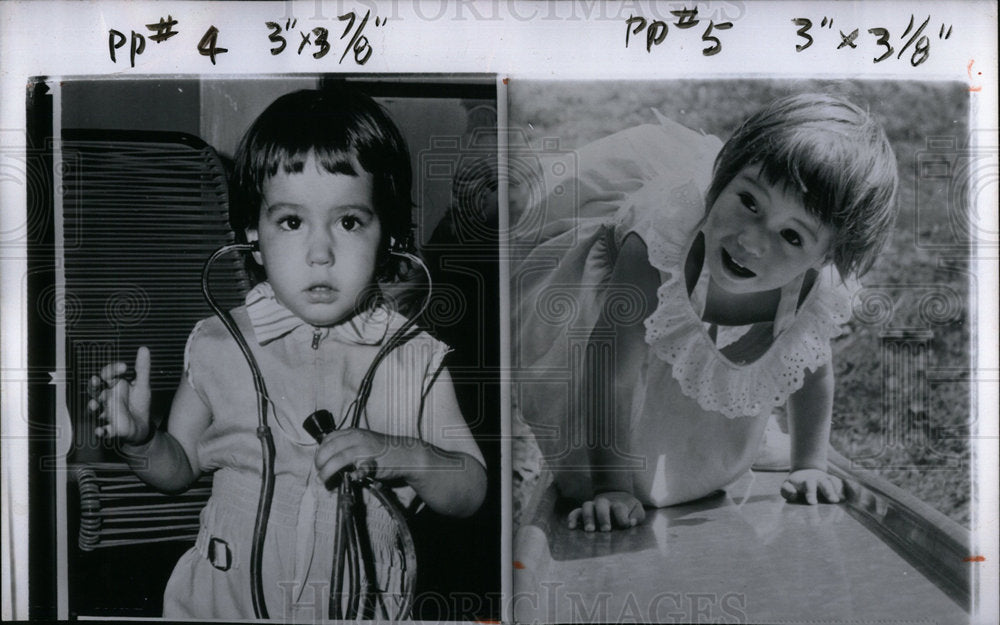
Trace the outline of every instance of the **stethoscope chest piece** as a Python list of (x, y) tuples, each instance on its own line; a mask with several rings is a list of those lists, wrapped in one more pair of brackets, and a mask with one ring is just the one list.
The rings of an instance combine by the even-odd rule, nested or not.
[(321, 443), (326, 435), (336, 429), (336, 425), (332, 413), (325, 409), (321, 409), (314, 412), (307, 417), (303, 423), (303, 427), (306, 431), (317, 443)]

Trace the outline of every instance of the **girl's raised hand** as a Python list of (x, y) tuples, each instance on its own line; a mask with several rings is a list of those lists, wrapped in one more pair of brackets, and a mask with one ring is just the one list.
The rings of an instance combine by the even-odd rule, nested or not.
[(641, 503), (630, 493), (622, 491), (608, 491), (594, 496), (593, 500), (584, 502), (581, 506), (570, 512), (567, 519), (569, 529), (575, 529), (581, 526), (587, 533), (598, 529), (603, 532), (632, 527), (642, 522), (645, 517), (645, 512)]
[(839, 503), (843, 498), (843, 482), (839, 478), (819, 469), (800, 469), (790, 473), (781, 487), (781, 494), (788, 501), (793, 501), (801, 497), (810, 505), (817, 504), (819, 500), (818, 495), (822, 496), (823, 501), (830, 503)]
[(88, 409), (92, 412), (96, 412), (101, 423), (94, 431), (97, 437), (117, 438), (127, 443), (134, 444), (145, 442), (151, 432), (150, 415), (150, 351), (144, 346), (139, 348), (136, 355), (134, 380), (129, 380), (130, 376), (125, 362), (118, 362), (106, 365), (101, 370), (99, 375), (91, 377), (88, 384), (88, 393), (91, 399), (88, 403)]

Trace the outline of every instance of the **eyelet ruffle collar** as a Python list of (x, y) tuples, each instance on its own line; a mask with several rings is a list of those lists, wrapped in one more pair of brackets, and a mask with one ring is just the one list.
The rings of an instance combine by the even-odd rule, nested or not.
[(658, 307), (645, 321), (645, 340), (657, 357), (672, 365), (672, 374), (685, 394), (707, 411), (718, 412), (730, 418), (768, 414), (802, 386), (806, 370), (814, 370), (828, 362), (831, 356), (830, 340), (843, 332), (842, 326), (851, 316), (851, 295), (857, 285), (845, 283), (831, 265), (823, 268), (790, 325), (777, 336), (763, 355), (748, 364), (734, 363), (721, 353), (706, 331), (702, 321), (690, 303), (683, 267), (692, 243), (703, 222), (701, 202), (693, 206), (690, 189), (684, 189), (674, 206), (668, 208), (679, 216), (666, 227), (651, 226), (644, 231), (650, 263), (666, 277), (658, 290)]

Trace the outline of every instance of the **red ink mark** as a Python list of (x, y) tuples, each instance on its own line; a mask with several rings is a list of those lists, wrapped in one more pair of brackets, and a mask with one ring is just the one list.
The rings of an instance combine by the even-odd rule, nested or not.
[(516, 569), (521, 570), (526, 568), (524, 564), (519, 561), (514, 561), (512, 566)]
[(963, 560), (965, 562), (982, 562), (986, 561), (985, 556), (980, 555), (976, 556), (965, 557)]
[(501, 621), (497, 620), (477, 620), (474, 622), (479, 623), (491, 625), (501, 625)]
[(503, 84), (505, 85), (509, 84), (509, 78), (506, 78), (506, 77), (502, 79)]
[[(972, 68), (974, 64), (974, 60), (970, 60), (967, 66), (967, 72), (969, 76), (970, 80), (972, 80)], [(976, 86), (970, 86), (969, 89), (970, 92), (979, 92), (982, 90), (982, 86), (978, 85)], [(983, 75), (981, 71), (976, 73), (979, 76)]]

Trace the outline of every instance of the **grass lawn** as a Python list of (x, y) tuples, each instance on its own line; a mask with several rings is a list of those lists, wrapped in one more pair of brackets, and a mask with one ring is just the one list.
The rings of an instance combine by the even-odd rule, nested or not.
[(826, 91), (841, 94), (869, 110), (882, 122), (897, 154), (900, 181), (898, 221), (890, 243), (871, 272), (861, 279), (865, 287), (854, 301), (855, 314), (844, 335), (833, 342), (837, 383), (831, 443), (861, 470), (872, 470), (968, 527), (970, 494), (970, 365), (971, 361), (968, 208), (961, 192), (966, 188), (960, 152), (968, 138), (968, 87), (954, 83), (860, 81), (844, 82), (739, 80), (714, 81), (542, 83), (510, 81), (510, 126), (520, 128), (537, 148), (543, 139), (557, 138), (561, 149), (572, 149), (630, 126), (656, 122), (650, 107), (687, 126), (726, 139), (742, 119), (773, 98), (793, 92)]

